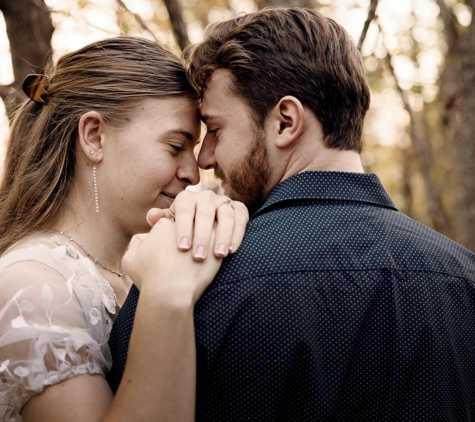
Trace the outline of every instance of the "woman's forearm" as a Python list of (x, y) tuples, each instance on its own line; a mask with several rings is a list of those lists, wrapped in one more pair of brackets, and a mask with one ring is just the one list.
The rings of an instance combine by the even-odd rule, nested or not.
[[(193, 422), (195, 417), (196, 358), (193, 313), (194, 305), (219, 270), (222, 261), (211, 254), (202, 262), (196, 262), (190, 252), (177, 251), (174, 244), (176, 235), (174, 223), (167, 219), (159, 221), (146, 237), (133, 239), (124, 258), (124, 264), (128, 274), (140, 287), (141, 292), (137, 307), (124, 374), (121, 383), (105, 420), (114, 421)], [(213, 232), (208, 248), (215, 242)]]
[(193, 299), (184, 297), (179, 301), (167, 301), (160, 297), (164, 293), (156, 291), (153, 286), (147, 285), (142, 289), (136, 312), (125, 370), (121, 383), (105, 421), (157, 421), (190, 422), (195, 420), (196, 361), (193, 315)]

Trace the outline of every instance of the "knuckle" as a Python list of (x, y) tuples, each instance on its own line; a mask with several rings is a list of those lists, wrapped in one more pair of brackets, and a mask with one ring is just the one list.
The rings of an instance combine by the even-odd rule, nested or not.
[(201, 193), (204, 198), (209, 198), (207, 199), (213, 198), (219, 196), (213, 191), (209, 189), (207, 190), (201, 192)]
[(208, 203), (204, 204), (199, 208), (199, 214), (201, 215), (208, 216), (212, 216), (214, 217), (216, 213), (216, 209), (212, 204)]
[(163, 229), (170, 226), (171, 225), (173, 225), (173, 222), (169, 219), (163, 218), (165, 219), (160, 219), (155, 225), (155, 227), (161, 228)]
[(207, 189), (207, 190), (202, 191), (198, 192), (192, 192), (194, 196), (194, 200), (199, 203), (202, 202), (206, 202), (210, 201), (212, 197), (216, 195), (212, 190)]
[(194, 197), (192, 196), (196, 194), (195, 193), (187, 190), (183, 190), (185, 191), (182, 191), (176, 196), (175, 201), (177, 200), (181, 201), (182, 200), (189, 200), (189, 198)]
[(179, 215), (177, 214), (184, 215), (193, 214), (195, 211), (195, 203), (192, 203), (188, 201), (176, 205), (175, 210), (175, 215)]
[(225, 217), (234, 219), (235, 217), (235, 212), (232, 207), (228, 206), (222, 206), (217, 210), (217, 214), (219, 214), (219, 217)]

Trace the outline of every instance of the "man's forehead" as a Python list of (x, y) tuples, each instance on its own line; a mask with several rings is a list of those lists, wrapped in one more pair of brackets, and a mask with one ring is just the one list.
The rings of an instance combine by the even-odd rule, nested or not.
[(206, 90), (204, 92), (208, 91), (223, 90), (230, 92), (230, 89), (233, 76), (231, 71), (227, 69), (220, 68), (215, 70), (210, 77), (206, 86)]
[(237, 95), (231, 90), (232, 76), (230, 71), (226, 69), (217, 69), (211, 76), (203, 93), (200, 109), (201, 120), (206, 123), (208, 121), (214, 120), (219, 118), (223, 118), (226, 114), (226, 107), (222, 107), (230, 101), (231, 97)]

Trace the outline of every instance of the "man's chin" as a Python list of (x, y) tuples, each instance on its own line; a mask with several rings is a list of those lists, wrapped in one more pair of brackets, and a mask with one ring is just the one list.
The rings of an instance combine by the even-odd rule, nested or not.
[(223, 181), (221, 185), (223, 193), (223, 194), (231, 199), (231, 200), (240, 201), (242, 202), (242, 198), (238, 198), (238, 197), (235, 192), (229, 185), (224, 182)]
[(242, 202), (242, 198), (237, 198), (239, 197), (229, 184), (224, 180), (221, 179), (221, 188), (224, 194), (225, 195), (229, 197), (229, 198), (233, 200), (237, 200)]
[(223, 193), (228, 197), (234, 201), (239, 201), (243, 203), (248, 209), (250, 214), (251, 214), (258, 210), (263, 203), (263, 201), (256, 201), (251, 199), (253, 198), (244, 194), (240, 194), (234, 190), (227, 184), (223, 186)]
[(221, 187), (224, 195), (235, 201), (245, 202), (241, 196), (236, 193), (231, 187), (228, 183), (223, 180), (221, 182)]

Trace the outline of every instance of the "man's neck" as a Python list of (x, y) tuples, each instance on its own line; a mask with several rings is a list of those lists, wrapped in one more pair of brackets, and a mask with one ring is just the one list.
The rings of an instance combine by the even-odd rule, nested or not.
[(336, 171), (343, 172), (364, 173), (359, 154), (353, 151), (345, 151), (333, 149), (323, 149), (313, 156), (302, 157), (302, 159), (297, 160), (290, 164), (286, 170), (281, 180), (282, 181), (302, 172), (311, 171)]

